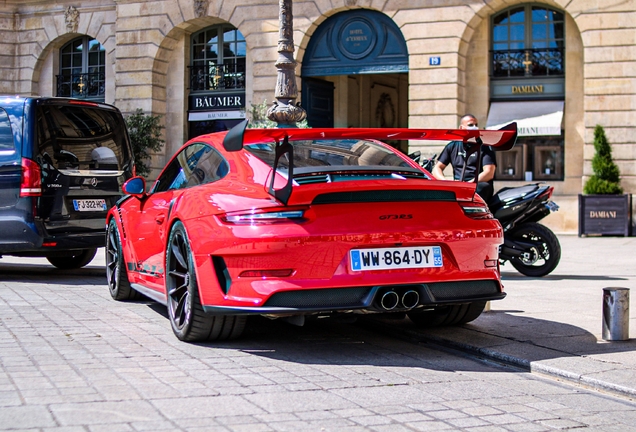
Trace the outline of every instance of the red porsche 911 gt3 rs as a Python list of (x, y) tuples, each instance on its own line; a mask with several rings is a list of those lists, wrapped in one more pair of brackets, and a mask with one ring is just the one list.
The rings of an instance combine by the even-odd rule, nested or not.
[(516, 139), (516, 123), (498, 131), (419, 129), (246, 129), (245, 121), (230, 131), (200, 136), (187, 142), (173, 157), (147, 193), (143, 177), (133, 177), (122, 186), (126, 195), (107, 215), (106, 255), (107, 279), (112, 298), (119, 300), (136, 299), (142, 294), (167, 306), (169, 318), (176, 337), (185, 341), (226, 340), (240, 336), (249, 315), (259, 314), (271, 317), (291, 317), (300, 323), (310, 314), (375, 313), (405, 312), (416, 325), (449, 325), (470, 322), (480, 315), (487, 301), (505, 298), (498, 268), (498, 247), (503, 242), (502, 228), (475, 191), (475, 183), (435, 180), (427, 170), (382, 141), (391, 140), (461, 140), (469, 154), (488, 144), (496, 150), (511, 149)]

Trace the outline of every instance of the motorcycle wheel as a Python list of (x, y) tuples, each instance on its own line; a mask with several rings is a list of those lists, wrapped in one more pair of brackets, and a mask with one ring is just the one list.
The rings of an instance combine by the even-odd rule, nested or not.
[(560, 244), (556, 236), (549, 228), (537, 223), (527, 223), (515, 228), (513, 231), (508, 233), (511, 239), (535, 245), (526, 251), (531, 255), (527, 258), (515, 258), (510, 261), (514, 268), (521, 273), (527, 276), (534, 277), (542, 277), (552, 272), (560, 262), (561, 250)]

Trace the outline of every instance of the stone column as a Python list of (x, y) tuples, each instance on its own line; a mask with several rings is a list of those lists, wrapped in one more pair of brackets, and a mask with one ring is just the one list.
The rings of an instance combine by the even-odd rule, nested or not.
[(306, 117), (306, 113), (299, 103), (295, 103), (298, 93), (295, 72), (296, 62), (293, 57), (294, 48), (293, 37), (293, 25), (292, 0), (279, 0), (279, 33), (278, 50), (279, 56), (275, 64), (278, 71), (275, 93), (276, 100), (268, 110), (267, 115), (269, 119), (279, 124), (278, 127), (296, 127), (296, 122), (303, 121)]

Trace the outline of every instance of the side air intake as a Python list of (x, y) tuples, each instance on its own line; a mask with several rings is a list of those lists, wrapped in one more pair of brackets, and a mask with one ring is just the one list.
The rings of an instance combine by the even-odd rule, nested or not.
[(298, 185), (313, 184), (323, 183), (327, 183), (331, 182), (330, 175), (326, 174), (321, 175), (317, 175), (300, 177), (295, 177), (294, 180)]

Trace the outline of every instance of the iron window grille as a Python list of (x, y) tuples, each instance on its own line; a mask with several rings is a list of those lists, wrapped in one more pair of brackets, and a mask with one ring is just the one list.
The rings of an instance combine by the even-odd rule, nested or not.
[(236, 63), (230, 64), (218, 65), (211, 63), (206, 65), (197, 65), (189, 67), (190, 75), (190, 91), (203, 91), (233, 89), (245, 89), (245, 64), (240, 64)]
[(105, 73), (80, 73), (76, 74), (65, 75), (63, 74), (57, 75), (57, 96), (64, 97), (69, 97), (98, 100), (103, 102), (105, 93)]
[(493, 17), (491, 30), (492, 44), (490, 52), (491, 60), (491, 78), (554, 76), (555, 77), (564, 76), (565, 54), (565, 26), (563, 13), (543, 6), (529, 4), (522, 6), (517, 6), (507, 9)]

